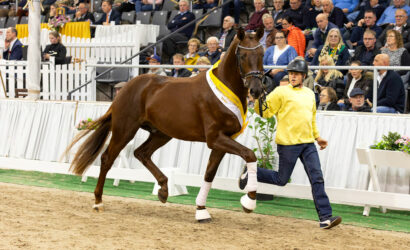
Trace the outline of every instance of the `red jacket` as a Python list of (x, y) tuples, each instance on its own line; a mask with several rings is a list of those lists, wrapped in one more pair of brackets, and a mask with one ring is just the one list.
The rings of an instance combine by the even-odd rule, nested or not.
[(287, 39), (290, 46), (294, 47), (298, 55), (304, 57), (305, 55), (305, 50), (306, 44), (305, 37), (303, 33), (300, 28), (297, 27), (293, 25), (287, 29), (289, 31)]

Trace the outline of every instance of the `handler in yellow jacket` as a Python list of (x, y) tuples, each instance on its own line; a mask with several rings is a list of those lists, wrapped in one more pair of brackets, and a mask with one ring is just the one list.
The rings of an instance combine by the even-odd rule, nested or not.
[[(317, 150), (314, 141), (318, 143), (321, 149), (327, 148), (327, 141), (320, 137), (316, 124), (316, 107), (314, 93), (309, 89), (303, 86), (303, 81), (308, 72), (308, 67), (305, 60), (295, 59), (287, 66), (290, 84), (285, 86), (278, 87), (268, 95), (265, 102), (261, 104), (257, 101), (255, 103), (255, 111), (263, 117), (270, 117), (276, 114), (277, 120), (277, 128), (276, 139), (277, 149), (279, 156), (279, 170), (277, 171), (261, 168), (257, 168), (257, 180), (260, 182), (282, 186), (287, 184), (292, 173), (298, 157), (303, 164), (311, 185), (313, 198), (320, 222), (320, 228), (328, 229), (337, 225), (342, 221), (341, 217), (337, 216), (332, 216), (332, 209), (327, 195), (324, 188), (324, 181)], [(246, 166), (239, 180), (239, 188), (244, 189), (248, 182), (248, 175)], [(261, 109), (258, 105), (262, 105)]]

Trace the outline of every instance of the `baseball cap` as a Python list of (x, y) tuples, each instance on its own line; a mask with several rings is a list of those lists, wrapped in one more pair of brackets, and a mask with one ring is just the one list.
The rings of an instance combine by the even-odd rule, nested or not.
[(155, 60), (160, 63), (161, 61), (161, 59), (158, 55), (155, 54), (151, 55), (152, 56), (146, 58), (147, 61), (151, 60)]
[(365, 93), (362, 89), (358, 88), (354, 88), (350, 93), (350, 97), (354, 97), (358, 95), (365, 95)]

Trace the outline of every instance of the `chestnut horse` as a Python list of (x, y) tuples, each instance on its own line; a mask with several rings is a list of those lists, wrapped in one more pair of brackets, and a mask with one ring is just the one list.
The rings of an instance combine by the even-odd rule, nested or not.
[[(70, 169), (76, 174), (81, 175), (98, 155), (111, 132), (111, 139), (107, 148), (101, 157), (101, 167), (97, 185), (94, 192), (95, 196), (95, 203), (93, 207), (97, 211), (103, 208), (102, 198), (103, 188), (107, 173), (120, 152), (135, 135), (138, 129), (142, 128), (150, 133), (148, 139), (134, 151), (134, 156), (143, 163), (156, 179), (161, 188), (158, 192), (158, 197), (160, 201), (165, 203), (168, 197), (167, 178), (151, 160), (152, 154), (158, 149), (174, 138), (182, 140), (206, 142), (211, 151), (203, 184), (196, 200), (197, 208), (196, 220), (208, 222), (211, 218), (205, 207), (206, 198), (220, 162), (226, 153), (234, 154), (241, 157), (248, 163), (256, 163), (255, 153), (230, 137), (241, 130), (241, 125), (237, 118), (216, 96), (208, 84), (206, 73), (202, 73), (197, 76), (190, 78), (174, 78), (147, 74), (139, 76), (129, 81), (116, 97), (108, 111), (93, 124), (95, 130), (89, 130), (76, 137), (67, 149), (67, 151), (87, 133), (94, 131), (80, 147), (75, 156)], [(241, 27), (223, 59), (213, 73), (218, 78), (238, 97), (244, 111), (247, 111), (247, 97), (249, 92), (256, 99), (263, 93), (262, 79), (263, 75), (263, 57), (264, 51), (259, 41), (263, 34), (263, 29), (259, 29), (256, 33), (245, 33)], [(241, 201), (245, 211), (250, 212), (255, 207), (245, 204)], [(256, 189), (248, 193), (249, 199), (254, 200), (256, 193)]]

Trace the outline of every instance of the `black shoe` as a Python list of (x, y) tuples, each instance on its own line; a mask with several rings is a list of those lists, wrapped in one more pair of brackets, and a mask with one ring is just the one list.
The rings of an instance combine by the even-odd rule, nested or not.
[(239, 178), (239, 183), (238, 181), (239, 187), (242, 190), (246, 187), (248, 180), (247, 166), (245, 165)]
[(335, 226), (336, 226), (341, 223), (342, 219), (340, 216), (333, 216), (335, 217), (331, 217), (328, 219), (320, 222), (320, 228), (325, 229), (329, 229)]

